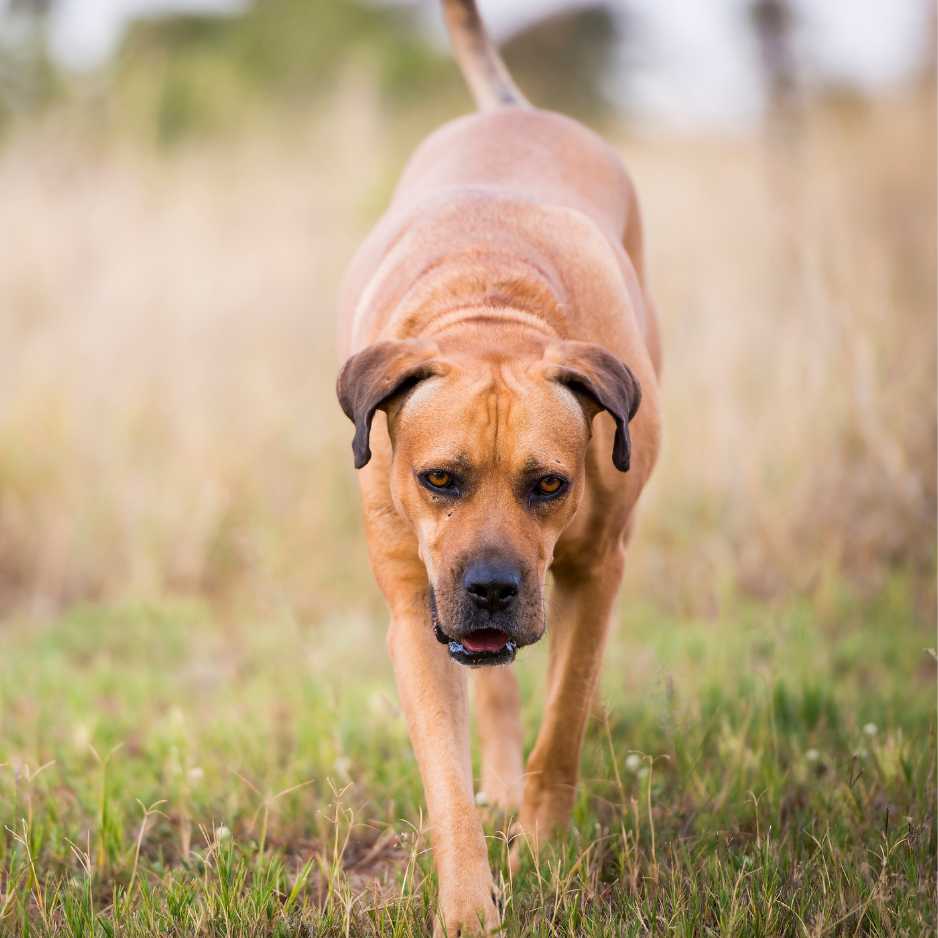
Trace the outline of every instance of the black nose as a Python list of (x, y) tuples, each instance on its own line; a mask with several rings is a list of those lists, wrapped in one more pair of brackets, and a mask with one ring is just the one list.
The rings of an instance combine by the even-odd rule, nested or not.
[(521, 584), (520, 572), (514, 565), (504, 561), (482, 560), (470, 563), (463, 578), (463, 585), (477, 606), (492, 612), (507, 608), (517, 595)]

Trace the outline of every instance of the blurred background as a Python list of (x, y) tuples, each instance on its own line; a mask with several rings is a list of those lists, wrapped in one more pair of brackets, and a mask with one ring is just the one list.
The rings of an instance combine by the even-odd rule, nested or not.
[[(435, 3), (334, 0), (1, 0), (0, 16), (0, 610), (43, 614), (77, 601), (194, 595), (228, 607), (282, 610), (312, 624), (341, 609), (384, 616), (367, 566), (349, 445), (352, 431), (335, 402), (334, 314), (340, 270), (385, 204), (408, 151), (435, 125), (471, 107), (446, 47)], [(824, 598), (843, 589), (872, 592), (897, 577), (923, 610), (933, 610), (936, 512), (935, 155), (935, 7), (925, 0), (617, 0), (485, 0), (480, 4), (520, 85), (536, 104), (577, 115), (612, 140), (636, 179), (646, 220), (651, 285), (663, 320), (665, 447), (644, 507), (623, 596), (675, 612), (710, 613), (730, 596)]]

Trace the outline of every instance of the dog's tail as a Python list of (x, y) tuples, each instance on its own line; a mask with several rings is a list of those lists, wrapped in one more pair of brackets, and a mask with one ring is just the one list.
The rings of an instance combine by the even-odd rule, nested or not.
[(475, 0), (442, 0), (444, 16), (457, 61), (478, 107), (483, 110), (504, 106), (518, 105), (525, 106), (529, 103), (514, 83), (504, 63), (487, 33), (479, 14)]

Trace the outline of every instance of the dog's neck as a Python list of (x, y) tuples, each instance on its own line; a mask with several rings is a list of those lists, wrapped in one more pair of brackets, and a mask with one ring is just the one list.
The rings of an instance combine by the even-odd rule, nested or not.
[(461, 305), (435, 318), (422, 334), (428, 338), (439, 339), (457, 330), (463, 330), (467, 328), (486, 327), (486, 332), (491, 333), (493, 341), (498, 342), (503, 341), (497, 334), (509, 329), (535, 332), (554, 339), (557, 335), (556, 331), (540, 314), (514, 304), (494, 305), (488, 303), (470, 304), (465, 306)]
[(428, 266), (416, 279), (401, 299), (393, 316), (399, 333), (406, 337), (422, 337), (438, 339), (452, 331), (474, 326), (491, 326), (491, 333), (502, 332), (501, 326), (519, 327), (552, 338), (557, 337), (565, 319), (562, 288), (550, 271), (533, 261), (494, 251), (484, 251), (454, 257)]

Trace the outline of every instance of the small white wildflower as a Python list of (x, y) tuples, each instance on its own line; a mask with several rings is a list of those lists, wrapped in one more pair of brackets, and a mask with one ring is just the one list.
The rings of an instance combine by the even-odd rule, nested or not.
[(820, 753), (817, 749), (813, 748), (809, 748), (805, 753), (805, 759), (809, 762), (813, 763), (819, 761), (820, 757)]
[(632, 772), (637, 772), (642, 765), (642, 759), (640, 755), (636, 753), (630, 753), (625, 760), (625, 765), (626, 769)]
[(196, 782), (201, 781), (204, 777), (204, 771), (200, 766), (196, 766), (189, 768), (188, 777), (191, 782)]
[(874, 723), (870, 722), (865, 724), (863, 728), (863, 732), (868, 736), (872, 737), (878, 734), (878, 726)]
[(215, 836), (217, 841), (221, 841), (231, 837), (231, 831), (227, 826), (221, 825), (215, 829)]
[(483, 807), (489, 805), (489, 800), (487, 794), (481, 790), (476, 793), (475, 798), (475, 802), (477, 806)]

